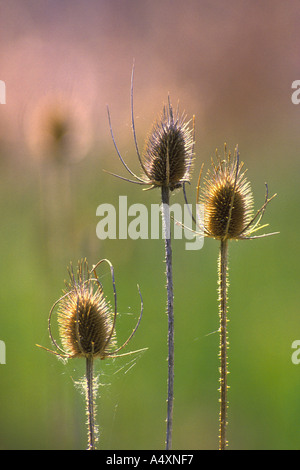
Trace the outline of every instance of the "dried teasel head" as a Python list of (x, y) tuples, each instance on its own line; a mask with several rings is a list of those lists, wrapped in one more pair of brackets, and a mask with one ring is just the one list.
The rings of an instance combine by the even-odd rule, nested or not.
[[(64, 358), (90, 357), (104, 359), (108, 357), (118, 357), (114, 355), (126, 346), (134, 334), (141, 320), (143, 309), (143, 304), (141, 294), (141, 311), (139, 319), (134, 329), (129, 337), (121, 347), (116, 348), (116, 341), (115, 328), (117, 313), (117, 300), (113, 267), (109, 260), (103, 259), (96, 264), (90, 272), (88, 268), (88, 264), (86, 260), (82, 260), (78, 262), (77, 271), (75, 274), (71, 264), (69, 268), (69, 273), (70, 279), (66, 284), (66, 288), (62, 297), (56, 301), (50, 311), (48, 324), (49, 328), (50, 339), (58, 352), (50, 351)], [(109, 264), (111, 273), (114, 293), (114, 311), (104, 295), (103, 288), (97, 277), (96, 269), (103, 261)], [(52, 315), (56, 308), (57, 313), (59, 332), (62, 347), (59, 346), (52, 333), (51, 323)], [(125, 353), (125, 355), (133, 353)]]
[(162, 114), (157, 120), (148, 136), (146, 143), (143, 157), (145, 178), (148, 183), (153, 187), (159, 187), (163, 186), (167, 187), (172, 191), (177, 188), (181, 187), (183, 183), (190, 181), (193, 162), (193, 149), (194, 143), (193, 130), (189, 128), (185, 116), (179, 114), (179, 108), (174, 112), (169, 98), (168, 105), (164, 106)]
[(58, 316), (59, 332), (62, 344), (69, 357), (82, 357), (90, 356), (103, 358), (108, 355), (115, 342), (113, 327), (113, 313), (110, 306), (103, 293), (101, 286), (94, 287), (94, 283), (91, 279), (86, 260), (78, 264), (76, 276), (71, 265), (69, 269), (70, 280), (67, 284), (67, 289), (66, 294), (59, 303), (57, 314)]
[(193, 120), (193, 128), (189, 126), (190, 122), (186, 120), (185, 114), (180, 114), (178, 106), (175, 112), (168, 97), (168, 105), (165, 105), (161, 114), (154, 124), (150, 133), (146, 141), (143, 156), (140, 154), (137, 142), (135, 130), (133, 107), (133, 69), (132, 73), (131, 90), (131, 116), (133, 133), (136, 150), (142, 173), (141, 177), (132, 172), (123, 159), (116, 144), (112, 130), (109, 109), (108, 116), (110, 129), (113, 142), (119, 158), (126, 169), (135, 179), (131, 180), (109, 172), (107, 172), (126, 181), (146, 186), (150, 189), (157, 187), (166, 187), (171, 191), (182, 186), (190, 181), (194, 159), (194, 117)]
[(203, 166), (200, 172), (197, 190), (197, 204), (204, 204), (204, 217), (200, 225), (204, 235), (210, 237), (221, 240), (232, 239), (246, 239), (259, 238), (272, 234), (253, 236), (253, 233), (268, 225), (259, 225), (267, 205), (277, 194), (268, 199), (268, 188), (266, 184), (266, 194), (265, 201), (261, 208), (253, 216), (253, 197), (251, 187), (245, 176), (245, 171), (242, 171), (244, 162), (240, 162), (238, 148), (237, 146), (233, 155), (227, 151), (227, 147), (225, 143), (224, 148), (224, 157), (222, 158), (217, 154), (216, 162), (212, 161), (212, 170), (208, 170), (201, 192), (200, 191), (200, 180)]

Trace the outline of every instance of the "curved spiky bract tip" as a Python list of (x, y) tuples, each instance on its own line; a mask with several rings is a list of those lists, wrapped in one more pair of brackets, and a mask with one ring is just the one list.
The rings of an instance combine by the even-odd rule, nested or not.
[(251, 187), (245, 176), (245, 171), (243, 171), (243, 162), (240, 163), (238, 147), (236, 147), (233, 155), (227, 151), (227, 147), (225, 143), (223, 159), (216, 151), (216, 162), (212, 161), (212, 169), (208, 170), (201, 193), (199, 201), (204, 204), (204, 212), (203, 229), (205, 235), (220, 240), (257, 238), (251, 236), (255, 231), (263, 227), (259, 225), (266, 206), (274, 196), (269, 199), (267, 193), (265, 202), (254, 217), (253, 212), (254, 202)]
[(146, 141), (143, 157), (143, 176), (149, 185), (153, 187), (167, 187), (172, 191), (177, 188), (181, 187), (184, 182), (189, 182), (193, 168), (194, 154), (193, 150), (194, 144), (194, 129), (189, 127), (189, 123), (186, 119), (185, 114), (179, 114), (178, 106), (175, 112), (169, 99), (168, 104), (164, 106), (163, 111), (154, 124), (150, 133)]
[(96, 280), (91, 277), (86, 260), (82, 260), (78, 264), (76, 273), (74, 273), (72, 265), (70, 265), (69, 272), (70, 277), (65, 294), (60, 300), (57, 311), (60, 337), (65, 353), (69, 358), (82, 357), (91, 357), (104, 359), (115, 345), (115, 335), (113, 329), (113, 313), (110, 306), (103, 293), (101, 286), (96, 284)]

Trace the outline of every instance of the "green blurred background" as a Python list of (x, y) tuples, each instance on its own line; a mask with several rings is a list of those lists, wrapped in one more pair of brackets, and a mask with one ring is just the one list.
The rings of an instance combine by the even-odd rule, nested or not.
[[(203, 161), (207, 170), (216, 147), (222, 148), (225, 140), (231, 150), (238, 143), (252, 185), (256, 209), (263, 204), (266, 180), (271, 194), (279, 193), (267, 208), (264, 221), (281, 234), (265, 239), (230, 243), (229, 338), (229, 417), (228, 436), (230, 449), (300, 449), (300, 366), (292, 363), (292, 341), (300, 339), (299, 282), (299, 141), (300, 107), (291, 103), (291, 83), (299, 78), (300, 3), (274, 0), (255, 1), (103, 0), (11, 0), (1, 1), (0, 78), (6, 82), (6, 104), (0, 107), (1, 232), (0, 309), (0, 338), (6, 344), (6, 364), (0, 364), (0, 449), (82, 449), (86, 448), (85, 403), (76, 384), (84, 374), (84, 364), (78, 359), (64, 364), (54, 356), (34, 346), (38, 343), (51, 348), (47, 327), (48, 311), (61, 294), (69, 263), (86, 256), (91, 266), (102, 258), (109, 258), (115, 267), (119, 309), (117, 332), (119, 345), (126, 339), (136, 322), (140, 307), (137, 282), (144, 297), (144, 314), (140, 327), (126, 351), (149, 347), (143, 354), (96, 363), (100, 386), (97, 401), (101, 449), (164, 449), (167, 375), (167, 323), (163, 240), (99, 240), (96, 235), (96, 208), (103, 203), (118, 204), (119, 195), (128, 195), (128, 203), (159, 203), (159, 191), (144, 192), (139, 188), (105, 174), (103, 168), (127, 176), (115, 153), (109, 133), (106, 105), (110, 108), (115, 135), (124, 158), (134, 171), (139, 172), (130, 126), (130, 79), (132, 63), (135, 58), (135, 105), (136, 127), (140, 147), (169, 93), (189, 118), (196, 114), (196, 161), (192, 184), (187, 188), (190, 201), (194, 203), (197, 175)], [(186, 251), (184, 239), (173, 241), (175, 305), (175, 358), (174, 449), (216, 449), (218, 445), (218, 349), (217, 270), (218, 242), (206, 238), (202, 251)], [(65, 150), (60, 154), (51, 146), (45, 125), (50, 108), (62, 113), (69, 129)], [(108, 269), (101, 270), (101, 279), (111, 299), (112, 293)], [(177, 191), (170, 201), (183, 203), (182, 192)]]

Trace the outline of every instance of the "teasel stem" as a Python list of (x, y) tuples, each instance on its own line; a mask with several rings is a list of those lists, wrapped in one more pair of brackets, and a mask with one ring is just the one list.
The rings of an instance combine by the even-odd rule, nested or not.
[(227, 445), (226, 435), (227, 421), (227, 410), (228, 406), (227, 397), (227, 376), (228, 372), (227, 365), (227, 308), (227, 296), (228, 280), (227, 276), (228, 266), (228, 239), (221, 240), (219, 259), (219, 304), (220, 330), (220, 401), (219, 430), (219, 450), (225, 450)]
[(88, 424), (88, 446), (87, 450), (94, 450), (96, 449), (95, 445), (96, 441), (95, 410), (94, 395), (94, 379), (93, 375), (94, 359), (92, 353), (86, 357), (86, 404)]
[(172, 446), (173, 413), (174, 389), (174, 329), (173, 290), (172, 258), (171, 237), (169, 206), (169, 187), (165, 186), (162, 186), (162, 202), (163, 206), (162, 209), (163, 227), (165, 243), (165, 260), (166, 264), (167, 292), (167, 303), (168, 325), (168, 380), (167, 403), (167, 417), (166, 422), (167, 426), (166, 433), (166, 450), (170, 450)]

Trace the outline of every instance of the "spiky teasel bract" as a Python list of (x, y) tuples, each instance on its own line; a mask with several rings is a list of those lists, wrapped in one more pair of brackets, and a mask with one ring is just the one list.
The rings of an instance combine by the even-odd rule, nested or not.
[(108, 112), (109, 124), (113, 142), (119, 158), (126, 169), (136, 180), (131, 180), (113, 173), (109, 173), (126, 181), (145, 186), (149, 189), (158, 187), (161, 188), (165, 187), (172, 191), (190, 181), (193, 166), (194, 156), (194, 117), (193, 120), (193, 128), (189, 127), (191, 121), (187, 121), (186, 114), (179, 114), (179, 106), (174, 112), (169, 96), (168, 99), (168, 104), (164, 106), (161, 114), (154, 124), (146, 140), (144, 151), (142, 157), (139, 150), (136, 137), (133, 108), (133, 73), (132, 71), (131, 94), (131, 115), (133, 135), (137, 155), (142, 172), (142, 176), (138, 176), (127, 166), (119, 151), (113, 133), (111, 123), (109, 109)]
[(217, 162), (212, 161), (212, 169), (208, 171), (200, 194), (200, 181), (202, 170), (200, 172), (197, 190), (197, 204), (202, 203), (204, 206), (204, 219), (201, 223), (201, 227), (205, 236), (221, 240), (230, 239), (246, 239), (259, 238), (272, 234), (266, 234), (253, 236), (253, 233), (268, 225), (259, 225), (267, 205), (277, 194), (268, 199), (268, 188), (266, 184), (266, 194), (265, 201), (261, 208), (254, 214), (253, 207), (254, 205), (251, 187), (245, 176), (246, 171), (242, 171), (244, 164), (239, 159), (239, 152), (237, 146), (233, 156), (224, 144), (224, 158), (217, 154)]

